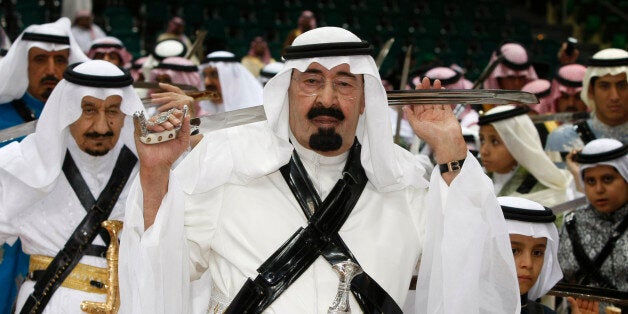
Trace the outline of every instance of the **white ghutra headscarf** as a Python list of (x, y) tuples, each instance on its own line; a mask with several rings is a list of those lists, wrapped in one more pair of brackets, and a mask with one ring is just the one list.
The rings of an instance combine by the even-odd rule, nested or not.
[(607, 75), (617, 75), (622, 73), (626, 73), (628, 81), (628, 51), (616, 48), (609, 48), (600, 51), (593, 55), (593, 56), (588, 62), (586, 71), (582, 83), (582, 89), (580, 92), (580, 97), (593, 112), (596, 110), (596, 105), (594, 99), (589, 98), (588, 92), (590, 87), (591, 79), (594, 77), (601, 77)]
[[(84, 96), (90, 96), (100, 99), (104, 99), (112, 95), (118, 95), (122, 97), (121, 110), (126, 116), (118, 141), (130, 148), (134, 152), (136, 152), (133, 134), (134, 128), (132, 117), (133, 112), (145, 110), (132, 85), (132, 78), (129, 73), (106, 61), (100, 60), (91, 60), (80, 64), (69, 66), (64, 74), (65, 78), (58, 83), (47, 102), (37, 124), (35, 133), (29, 135), (21, 142), (13, 142), (1, 149), (0, 156), (0, 167), (4, 170), (29, 186), (35, 188), (42, 188), (51, 184), (59, 176), (69, 140), (73, 140), (68, 127), (82, 115), (81, 103)], [(85, 83), (74, 80), (76, 84), (69, 81), (68, 72), (75, 73), (74, 77), (82, 77)]]
[(0, 62), (0, 72), (3, 76), (0, 80), (0, 103), (5, 103), (22, 97), (26, 91), (29, 85), (28, 72), (28, 54), (30, 49), (34, 47), (40, 48), (47, 51), (58, 51), (70, 48), (69, 59), (69, 64), (86, 61), (88, 58), (82, 51), (76, 42), (70, 30), (71, 23), (68, 18), (63, 17), (53, 23), (38, 25), (32, 25), (26, 28), (22, 34), (18, 37), (9, 50), (7, 54)]
[(557, 229), (553, 222), (556, 218), (549, 209), (544, 208), (541, 204), (533, 201), (518, 197), (498, 197), (498, 201), (504, 213), (509, 234), (518, 234), (535, 238), (547, 238), (547, 243), (542, 268), (535, 283), (528, 292), (528, 299), (535, 300), (546, 294), (563, 276), (557, 256), (559, 239)]

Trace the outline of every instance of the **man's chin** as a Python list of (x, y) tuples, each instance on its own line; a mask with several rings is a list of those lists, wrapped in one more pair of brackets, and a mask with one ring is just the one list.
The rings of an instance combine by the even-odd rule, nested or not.
[(326, 129), (320, 128), (317, 133), (311, 135), (309, 141), (309, 146), (314, 150), (324, 152), (332, 152), (337, 150), (341, 148), (343, 143), (342, 138), (335, 130), (334, 128), (330, 128)]
[(84, 149), (84, 152), (92, 156), (96, 156), (97, 157), (106, 155), (110, 150), (111, 149), (91, 149), (88, 148)]

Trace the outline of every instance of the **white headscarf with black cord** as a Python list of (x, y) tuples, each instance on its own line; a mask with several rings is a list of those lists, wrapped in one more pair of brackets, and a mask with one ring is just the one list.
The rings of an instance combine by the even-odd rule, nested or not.
[(29, 86), (28, 69), (28, 53), (31, 48), (36, 47), (48, 51), (58, 51), (70, 48), (69, 59), (69, 64), (86, 61), (88, 58), (82, 51), (75, 40), (70, 30), (71, 24), (68, 18), (63, 17), (53, 23), (29, 26), (24, 31), (15, 41), (4, 58), (0, 62), (0, 73), (2, 73), (2, 78), (0, 78), (0, 103), (5, 103), (22, 97)]
[[(425, 227), (425, 242), (422, 248), (422, 261), (417, 289), (417, 313), (432, 313), (457, 312), (470, 308), (488, 310), (497, 313), (516, 311), (519, 298), (515, 291), (516, 278), (512, 274), (514, 264), (503, 219), (489, 181), (485, 176), (473, 177), (472, 173), (482, 174), (478, 163), (469, 153), (460, 174), (448, 189), (438, 170), (433, 172), (429, 193), (424, 193), (429, 183), (423, 176), (428, 172), (421, 156), (414, 155), (393, 143), (387, 97), (371, 52), (370, 45), (345, 29), (334, 27), (322, 27), (307, 32), (297, 37), (288, 53), (284, 68), (266, 84), (264, 92), (264, 110), (268, 121), (218, 130), (204, 136), (201, 141), (173, 171), (173, 196), (180, 197), (204, 193), (225, 184), (245, 185), (253, 180), (275, 172), (289, 161), (294, 149), (290, 143), (289, 108), (288, 90), (293, 69), (304, 72), (313, 61), (329, 69), (348, 63), (351, 73), (364, 76), (365, 109), (359, 120), (356, 136), (362, 145), (361, 161), (372, 187), (382, 193), (416, 189), (417, 197), (424, 197), (426, 206), (415, 210), (424, 212), (429, 222)], [(126, 213), (126, 224), (121, 252), (137, 256), (129, 264), (147, 265), (146, 258), (155, 247), (143, 246), (146, 242), (155, 240), (166, 232), (172, 232), (184, 237), (184, 226), (164, 223), (184, 218), (184, 212), (173, 208), (173, 198), (165, 204), (168, 209), (145, 234), (141, 207), (132, 206), (131, 211)], [(181, 287), (184, 295), (187, 282), (182, 282), (176, 274), (160, 272), (150, 274), (148, 280), (158, 280), (168, 286)], [(174, 252), (181, 249), (180, 242), (161, 239), (159, 250), (163, 252), (165, 247)], [(464, 259), (459, 258), (461, 250), (467, 252)], [(476, 247), (462, 242), (482, 243)], [(121, 274), (130, 269), (123, 266)], [(137, 180), (136, 187), (134, 194), (139, 190)], [(125, 285), (121, 278), (123, 290)], [(176, 192), (180, 188), (183, 193)]]
[(216, 68), (218, 72), (221, 89), (224, 111), (231, 111), (254, 106), (261, 105), (263, 100), (263, 88), (261, 83), (240, 62), (233, 53), (225, 51), (216, 51), (207, 55), (205, 60), (199, 67), (201, 79), (205, 79), (203, 71), (208, 67), (212, 67)]
[[(426, 169), (420, 158), (411, 154), (394, 143), (388, 113), (388, 104), (386, 92), (383, 86), (368, 43), (362, 41), (354, 34), (341, 28), (331, 27), (323, 27), (301, 34), (294, 42), (286, 61), (282, 70), (264, 86), (264, 107), (268, 125), (274, 134), (273, 147), (278, 147), (278, 150), (261, 149), (259, 153), (251, 154), (251, 147), (249, 143), (241, 153), (234, 152), (231, 157), (225, 158), (224, 149), (194, 149), (191, 154), (214, 165), (218, 160), (225, 162), (223, 169), (231, 169), (223, 174), (232, 178), (218, 179), (213, 184), (201, 179), (205, 176), (195, 167), (178, 167), (177, 171), (186, 178), (184, 184), (186, 192), (206, 191), (225, 182), (240, 183), (275, 171), (287, 163), (292, 152), (292, 146), (289, 142), (290, 127), (288, 121), (289, 102), (288, 91), (293, 69), (304, 72), (310, 64), (316, 62), (328, 69), (344, 64), (349, 64), (351, 73), (364, 76), (365, 110), (359, 119), (356, 136), (362, 145), (361, 161), (370, 182), (381, 192), (394, 191), (409, 187), (427, 187), (428, 183), (423, 176), (432, 169)], [(219, 145), (218, 140), (221, 136), (212, 135), (212, 143), (208, 146)], [(314, 50), (314, 56), (308, 58), (308, 51), (300, 55), (300, 50), (309, 51)], [(213, 53), (214, 57), (224, 56), (226, 58), (234, 55)], [(233, 135), (232, 139), (238, 141), (246, 140)], [(254, 154), (255, 161), (246, 159)], [(204, 139), (199, 145), (208, 145)], [(259, 133), (247, 136), (260, 137)], [(220, 131), (229, 135), (230, 130)], [(223, 77), (220, 72), (221, 85)], [(226, 62), (218, 61), (217, 65)], [(185, 160), (180, 165), (187, 164)], [(325, 53), (329, 56), (320, 56)]]
[(535, 283), (528, 292), (528, 300), (535, 300), (545, 295), (563, 276), (557, 256), (559, 239), (557, 229), (554, 223), (556, 217), (551, 210), (536, 202), (522, 198), (505, 196), (497, 198), (504, 214), (509, 234), (517, 234), (537, 238), (546, 238), (547, 241), (542, 268)]
[(605, 138), (601, 138), (592, 141), (586, 144), (584, 148), (579, 153), (574, 156), (574, 160), (580, 164), (580, 177), (582, 178), (586, 169), (604, 165), (614, 167), (620, 174), (624, 180), (628, 181), (628, 146), (615, 139)]
[(587, 61), (587, 68), (582, 83), (582, 88), (580, 92), (580, 96), (583, 101), (590, 108), (592, 112), (595, 112), (596, 108), (595, 100), (589, 97), (588, 93), (592, 78), (597, 77), (601, 77), (607, 75), (612, 75), (612, 76), (625, 73), (628, 82), (628, 51), (617, 48), (608, 48), (600, 51), (593, 55), (594, 56)]
[(557, 168), (544, 151), (537, 131), (529, 116), (526, 113), (530, 110), (526, 107), (517, 107), (513, 105), (506, 105), (493, 108), (487, 111), (485, 115), (481, 116), (479, 123), (481, 125), (489, 124), (493, 126), (501, 138), (509, 152), (516, 161), (533, 175), (539, 182), (548, 187), (554, 189), (566, 189), (569, 185), (571, 179), (568, 173)]
[(27, 185), (34, 188), (42, 188), (51, 184), (59, 175), (68, 145), (68, 141), (73, 140), (68, 127), (82, 115), (81, 103), (84, 96), (90, 96), (100, 99), (105, 99), (114, 94), (122, 97), (120, 109), (126, 116), (118, 141), (136, 153), (133, 133), (134, 129), (132, 118), (133, 113), (145, 109), (132, 86), (133, 79), (128, 72), (106, 61), (100, 60), (91, 60), (86, 62), (69, 66), (64, 73), (64, 79), (60, 81), (52, 93), (46, 104), (36, 127), (36, 132), (27, 136), (22, 142), (14, 142), (2, 148), (0, 155), (0, 168), (19, 179)]

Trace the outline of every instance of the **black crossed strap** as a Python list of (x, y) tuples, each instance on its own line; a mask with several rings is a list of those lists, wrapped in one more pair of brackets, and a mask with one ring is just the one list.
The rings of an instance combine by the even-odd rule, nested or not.
[[(98, 200), (94, 200), (85, 217), (74, 231), (62, 249), (44, 271), (38, 274), (34, 289), (30, 295), (20, 313), (25, 314), (37, 314), (42, 312), (56, 290), (79, 262), (88, 246), (95, 238), (102, 228), (100, 224), (108, 218), (126, 184), (137, 161), (137, 157), (125, 145), (121, 150), (109, 181), (99, 196)], [(67, 179), (85, 206), (74, 185), (73, 180), (77, 179), (73, 176), (78, 174), (82, 183), (86, 186), (84, 180), (80, 175), (69, 152), (66, 152), (64, 163), (64, 174), (69, 175), (65, 171), (66, 164), (71, 163), (77, 172)], [(87, 193), (91, 194), (87, 188)]]
[[(357, 202), (368, 180), (360, 162), (360, 144), (356, 139), (343, 171), (343, 178), (338, 181), (325, 200), (321, 201), (295, 151), (291, 161), (280, 170), (286, 181), (309, 221), (307, 228), (301, 228), (258, 268), (259, 275), (253, 280), (248, 279), (224, 313), (261, 313), (293, 283), (321, 255), (332, 264), (342, 261), (350, 260), (355, 263), (359, 264), (338, 234), (338, 231), (344, 223)], [(402, 313), (401, 309), (382, 287), (365, 272), (353, 278), (351, 285), (351, 290), (364, 313)]]
[(606, 276), (601, 273), (600, 269), (602, 265), (610, 255), (614, 248), (616, 242), (628, 228), (628, 216), (624, 217), (621, 223), (617, 225), (612, 234), (598, 255), (592, 261), (588, 256), (582, 245), (579, 235), (576, 228), (576, 221), (575, 216), (567, 217), (565, 224), (572, 244), (574, 255), (580, 267), (575, 276), (579, 284), (587, 285), (592, 281), (602, 285), (603, 288), (617, 289)]
[(11, 102), (11, 104), (14, 109), (22, 119), (26, 122), (32, 121), (36, 119), (34, 112), (28, 107), (22, 99), (16, 99)]
[(591, 141), (596, 139), (596, 137), (587, 122), (587, 120), (583, 120), (575, 124), (575, 129), (581, 139), (585, 145)]

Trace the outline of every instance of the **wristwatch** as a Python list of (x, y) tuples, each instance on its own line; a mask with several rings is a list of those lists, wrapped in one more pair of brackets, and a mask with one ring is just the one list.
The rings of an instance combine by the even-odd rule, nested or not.
[(464, 159), (460, 159), (462, 160), (453, 161), (446, 163), (442, 164), (438, 164), (441, 173), (451, 172), (455, 171), (459, 171), (461, 169), (464, 162)]

